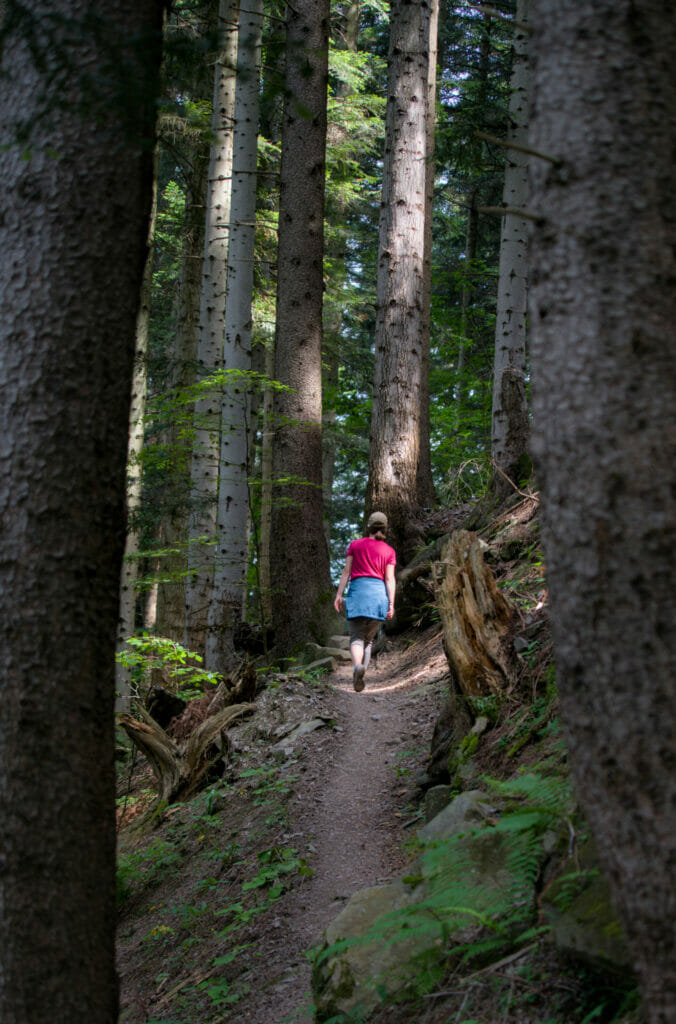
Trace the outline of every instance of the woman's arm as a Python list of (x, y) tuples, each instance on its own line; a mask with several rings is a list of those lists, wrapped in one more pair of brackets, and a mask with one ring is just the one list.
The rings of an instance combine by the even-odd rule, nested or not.
[(394, 615), (394, 609), (396, 588), (395, 573), (395, 567), (392, 563), (386, 566), (385, 573), (385, 583), (387, 591), (389, 604), (387, 615), (387, 619), (391, 619)]
[(349, 580), (350, 576), (353, 559), (353, 555), (349, 555), (346, 559), (346, 563), (338, 585), (336, 595), (334, 601), (334, 607), (338, 613), (342, 612), (344, 605), (343, 596), (342, 598), (343, 592)]

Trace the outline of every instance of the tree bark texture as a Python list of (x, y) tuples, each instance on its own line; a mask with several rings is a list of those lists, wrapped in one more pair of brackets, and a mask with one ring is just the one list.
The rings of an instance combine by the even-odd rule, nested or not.
[[(336, 449), (336, 405), (341, 359), (341, 338), (344, 310), (344, 289), (348, 273), (346, 264), (347, 256), (347, 204), (339, 189), (332, 197), (331, 190), (327, 188), (327, 199), (332, 198), (332, 202), (325, 212), (325, 220), (334, 227), (325, 244), (325, 259), (332, 267), (331, 280), (333, 287), (324, 297), (323, 310), (323, 344), (322, 363), (323, 367), (322, 436), (323, 457), (322, 462), (322, 477), (325, 536), (330, 547), (333, 489)], [(332, 26), (338, 48), (354, 53), (358, 52), (360, 23), (360, 2), (350, 2), (345, 5), (337, 25)], [(330, 114), (327, 130), (327, 148), (345, 146), (349, 129), (346, 118), (339, 116), (332, 121)], [(333, 89), (334, 103), (343, 106), (348, 102), (353, 90), (349, 80), (338, 78)]]
[[(252, 337), (252, 317), (259, 93), (263, 7), (262, 0), (249, 0), (248, 4), (240, 9), (238, 66), (235, 105), (233, 171), (227, 276), (224, 348), (224, 369), (239, 374), (251, 371)], [(250, 391), (247, 380), (240, 378), (224, 385), (221, 413), (217, 539), (213, 586), (208, 618), (205, 660), (207, 670), (226, 673), (235, 667), (234, 633), (242, 620), (247, 581), (249, 504)]]
[[(274, 393), (272, 387), (268, 386), (264, 389), (260, 441), (260, 476), (261, 480), (260, 513), (257, 557), (260, 616), (263, 629), (271, 628), (273, 620), (270, 556), (272, 529), (272, 506), (274, 490), (273, 483)], [(274, 378), (275, 366), (274, 339), (270, 338), (266, 340), (264, 374), (270, 379)]]
[[(195, 385), (201, 281), (201, 257), (204, 244), (204, 208), (207, 185), (208, 156), (203, 139), (199, 138), (185, 142), (187, 151), (184, 156), (185, 208), (183, 223), (175, 334), (171, 345), (171, 362), (168, 385), (176, 393)], [(160, 556), (155, 629), (161, 635), (183, 643), (185, 623), (187, 551), (186, 538), (188, 534), (190, 487), (190, 453), (185, 451), (184, 426), (179, 416), (167, 426), (163, 439), (171, 453), (163, 501), (163, 513), (159, 531), (159, 548), (173, 553)]]
[[(465, 368), (474, 348), (474, 325), (470, 321), (470, 309), (473, 302), (476, 285), (476, 268), (475, 263), (479, 231), (479, 215), (478, 208), (481, 204), (481, 184), (476, 182), (467, 191), (467, 219), (465, 237), (465, 263), (462, 283), (455, 395), (460, 412), (465, 408), (467, 400), (467, 385)], [(484, 13), (479, 46), (479, 60), (477, 76), (477, 109), (480, 119), (478, 128), (485, 128), (486, 110), (492, 47), (492, 19), (489, 13)], [(482, 141), (476, 136), (468, 141), (472, 152), (470, 159), (471, 165), (477, 167), (483, 163), (481, 157)]]
[[(218, 14), (218, 57), (214, 72), (213, 106), (211, 127), (212, 135), (208, 176), (197, 357), (197, 380), (203, 380), (223, 367), (223, 354), (233, 152), (233, 133), (238, 35), (239, 0), (220, 0)], [(221, 394), (213, 388), (195, 403), (194, 424), (195, 437), (191, 467), (191, 503), (188, 537), (188, 570), (185, 599), (185, 646), (199, 653), (204, 653), (214, 570), (214, 550), (217, 534), (218, 473), (220, 442)]]
[(422, 325), (421, 345), (422, 351), (420, 406), (420, 446), (417, 470), (417, 501), (424, 507), (437, 503), (431, 468), (430, 373), (432, 266), (433, 224), (435, 173), (435, 143), (439, 10), (439, 0), (430, 0), (430, 14), (427, 81), (426, 156), (424, 240), (423, 266)]
[[(493, 488), (501, 496), (511, 491), (507, 478), (517, 483), (524, 474), (529, 434), (529, 416), (526, 392), (526, 337), (528, 270), (528, 221), (513, 211), (503, 215), (501, 234), (493, 375), (491, 458), (500, 471), (494, 473)], [(527, 144), (530, 90), (529, 47), (529, 34), (527, 30), (529, 0), (518, 0), (514, 33), (512, 73), (510, 83), (509, 122), (507, 141), (523, 146)], [(511, 211), (525, 209), (528, 195), (528, 155), (520, 150), (507, 148), (503, 194), (503, 205)]]
[[(157, 209), (157, 187), (158, 151), (156, 146), (153, 167), (152, 194), (147, 243), (147, 252), (141, 288), (140, 306), (137, 314), (127, 457), (127, 477), (126, 502), (128, 519), (140, 510), (142, 496), (142, 475), (140, 458), (144, 445), (148, 371), (147, 367), (152, 289), (153, 254)], [(128, 523), (120, 580), (117, 652), (124, 650), (126, 640), (135, 632), (138, 568), (138, 556), (140, 551), (141, 531), (137, 525)], [(130, 669), (116, 663), (116, 712), (129, 708), (131, 675)]]
[(286, 92), (283, 122), (280, 200), (277, 297), (276, 378), (291, 390), (277, 393), (275, 404), (274, 475), (271, 563), (275, 641), (279, 649), (288, 651), (310, 639), (322, 640), (324, 617), (330, 606), (330, 579), (328, 549), (323, 529), (321, 420), (322, 414), (321, 352), (322, 348), (323, 242), (329, 7), (328, 0), (303, 0), (288, 6)]
[(519, 621), (518, 611), (499, 589), (490, 569), (484, 562), (481, 543), (477, 535), (466, 531), (455, 531), (443, 547), (440, 561), (435, 566), (435, 592), (443, 627), (444, 646), (454, 684), (465, 696), (478, 697), (503, 694), (517, 681), (517, 664), (511, 636)]
[(122, 0), (113, 6), (95, 0), (87, 5), (61, 0), (46, 4), (30, 0), (21, 8), (30, 20), (31, 42), (24, 36), (27, 21), (5, 23), (0, 100), (0, 176), (4, 185), (0, 230), (0, 438), (0, 513), (4, 543), (0, 572), (0, 820), (0, 1017), (5, 1024), (50, 1020), (81, 1024), (116, 1024), (118, 1013), (114, 955), (115, 901), (114, 760), (114, 663), (120, 570), (124, 541), (125, 472), (136, 319), (145, 257), (152, 180), (153, 126), (161, 43), (162, 3)]
[(676, 1009), (676, 891), (673, 884), (676, 842), (674, 765), (676, 761), (676, 604), (674, 584), (676, 541), (676, 349), (672, 341), (676, 316), (676, 196), (673, 183), (676, 95), (676, 25), (670, 5), (658, 0), (625, 3), (534, 0), (532, 13), (536, 66), (532, 146), (557, 162), (533, 160), (535, 230), (532, 263), (535, 273), (530, 304), (534, 385), (534, 453), (544, 504), (544, 535), (562, 713), (579, 790), (635, 960), (650, 1024), (672, 1022)]
[(430, 35), (430, 3), (394, 0), (391, 7), (388, 88), (378, 260), (374, 382), (371, 428), (367, 510), (383, 510), (390, 520), (390, 537), (402, 562), (409, 560), (420, 537), (413, 523), (419, 506), (418, 471), (422, 445), (421, 404), (424, 399), (424, 277), (429, 49)]

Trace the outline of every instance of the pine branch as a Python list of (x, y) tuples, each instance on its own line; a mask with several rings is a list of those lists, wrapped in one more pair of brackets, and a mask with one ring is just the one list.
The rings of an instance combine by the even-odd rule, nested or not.
[(540, 221), (542, 218), (538, 215), (518, 207), (500, 206), (489, 206), (487, 207), (475, 207), (477, 213), (499, 216), (501, 217), (507, 214), (513, 215), (536, 222)]
[(509, 149), (527, 154), (559, 166), (563, 163), (562, 159), (542, 152), (526, 145), (503, 139), (477, 129), (474, 133), (476, 137), (503, 148)]
[(483, 13), (487, 14), (496, 19), (512, 26), (530, 35), (533, 30), (530, 25), (524, 22), (517, 21), (495, 8), (484, 4), (480, 2), (468, 3), (468, 6)]

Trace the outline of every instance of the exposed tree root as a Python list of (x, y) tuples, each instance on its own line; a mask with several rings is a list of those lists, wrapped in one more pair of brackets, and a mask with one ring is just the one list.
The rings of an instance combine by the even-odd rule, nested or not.
[(156, 806), (169, 804), (186, 799), (200, 788), (213, 776), (222, 774), (230, 749), (230, 741), (225, 728), (235, 719), (254, 710), (256, 706), (250, 702), (228, 706), (209, 716), (192, 731), (184, 742), (175, 742), (142, 707), (139, 711), (140, 720), (129, 714), (119, 716), (119, 723), (135, 745), (149, 761), (157, 781), (158, 790)]

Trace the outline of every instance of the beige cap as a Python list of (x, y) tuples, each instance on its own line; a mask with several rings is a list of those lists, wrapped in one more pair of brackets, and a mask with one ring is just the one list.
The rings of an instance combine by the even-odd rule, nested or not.
[(376, 525), (386, 531), (388, 523), (387, 517), (383, 512), (373, 512), (368, 519), (367, 529), (370, 529)]

